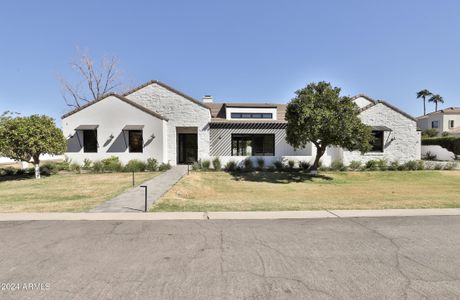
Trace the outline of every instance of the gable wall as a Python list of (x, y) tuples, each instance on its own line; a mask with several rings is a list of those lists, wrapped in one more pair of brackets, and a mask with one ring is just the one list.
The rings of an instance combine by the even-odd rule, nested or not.
[(358, 151), (343, 151), (343, 163), (348, 164), (353, 160), (359, 160), (365, 162), (369, 160), (385, 159), (389, 162), (397, 160), (403, 162), (410, 160), (419, 160), (421, 157), (421, 136), (416, 127), (416, 122), (406, 117), (383, 104), (380, 103), (360, 113), (360, 117), (364, 124), (375, 126), (385, 126), (391, 128), (392, 132), (384, 132), (384, 143), (385, 145), (383, 153), (367, 153), (363, 155)]
[[(77, 163), (82, 164), (85, 158), (89, 159), (93, 161), (100, 160), (112, 156), (118, 156), (123, 163), (125, 163), (132, 159), (137, 159), (145, 161), (149, 158), (154, 158), (161, 162), (167, 162), (166, 157), (164, 155), (163, 146), (166, 142), (164, 132), (167, 122), (157, 118), (113, 96), (107, 98), (97, 102), (61, 120), (62, 122), (63, 132), (68, 142), (68, 148), (66, 154), (72, 161)], [(144, 147), (143, 153), (129, 153), (127, 146), (128, 140), (128, 133), (121, 130), (127, 125), (144, 125), (143, 131)], [(81, 125), (100, 125), (97, 129), (97, 135), (99, 147), (97, 153), (83, 153), (83, 132), (74, 129)], [(153, 133), (154, 138), (150, 140)], [(109, 138), (113, 135), (112, 139)]]
[(168, 159), (172, 164), (176, 164), (177, 158), (177, 144), (176, 127), (197, 127), (198, 135), (198, 159), (204, 159), (209, 157), (209, 123), (211, 119), (210, 110), (195, 103), (188, 99), (169, 90), (160, 85), (153, 83), (130, 94), (125, 97), (152, 110), (169, 119), (167, 127), (168, 142), (167, 147)]

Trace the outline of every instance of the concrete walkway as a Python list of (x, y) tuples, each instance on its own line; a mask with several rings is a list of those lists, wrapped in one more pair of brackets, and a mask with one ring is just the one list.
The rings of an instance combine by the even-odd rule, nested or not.
[[(112, 199), (107, 201), (89, 211), (92, 213), (123, 212), (144, 212), (145, 204), (144, 189), (137, 186), (123, 193)], [(147, 208), (151, 207), (153, 203), (157, 200), (166, 192), (187, 173), (187, 166), (183, 165), (178, 165), (142, 184), (146, 186), (148, 191), (147, 198)]]
[(0, 221), (52, 221), (69, 221), (96, 220), (100, 221), (117, 220), (135, 220), (139, 221), (144, 220), (207, 220), (252, 220), (300, 219), (315, 219), (338, 218), (384, 217), (442, 216), (460, 216), (460, 208), (447, 208), (445, 209), (395, 209), (373, 210), (342, 210), (294, 211), (263, 211), (241, 212), (171, 212), (139, 213), (135, 212), (111, 213), (0, 213)]

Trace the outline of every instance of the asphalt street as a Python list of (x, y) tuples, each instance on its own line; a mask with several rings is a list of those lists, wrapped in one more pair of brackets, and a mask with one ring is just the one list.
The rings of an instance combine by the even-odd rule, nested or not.
[(460, 216), (425, 216), (421, 217), (386, 217), (374, 218), (262, 220), (102, 221), (48, 221), (0, 222), (0, 299), (119, 299), (325, 299), (329, 298), (352, 299), (381, 299), (460, 298)]

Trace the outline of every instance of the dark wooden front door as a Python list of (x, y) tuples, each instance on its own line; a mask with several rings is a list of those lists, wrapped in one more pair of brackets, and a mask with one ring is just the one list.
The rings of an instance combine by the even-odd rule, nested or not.
[(198, 150), (197, 139), (197, 134), (179, 134), (178, 137), (178, 162), (182, 164), (187, 163), (191, 163), (197, 161), (197, 154)]

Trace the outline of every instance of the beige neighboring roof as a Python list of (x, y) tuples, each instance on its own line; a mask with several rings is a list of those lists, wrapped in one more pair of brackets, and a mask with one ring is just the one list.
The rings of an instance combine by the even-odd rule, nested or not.
[(115, 97), (137, 108), (138, 109), (143, 111), (151, 115), (163, 120), (168, 121), (168, 119), (155, 112), (124, 97), (116, 94), (115, 93), (111, 93), (106, 95), (99, 99), (91, 101), (82, 106), (79, 107), (61, 116), (61, 120), (80, 111), (90, 106), (111, 96)]
[(207, 108), (209, 108), (204, 105), (204, 103), (198, 100), (197, 100), (190, 96), (166, 84), (160, 81), (156, 80), (151, 80), (129, 91), (122, 94), (122, 96), (127, 96), (139, 90), (152, 84), (157, 84), (170, 91), (183, 97), (200, 106)]
[(429, 113), (425, 115), (417, 117), (417, 119), (420, 119), (428, 117), (433, 115), (448, 114), (446, 115), (455, 114), (460, 114), (460, 107), (450, 107), (448, 108), (443, 109), (433, 112)]

